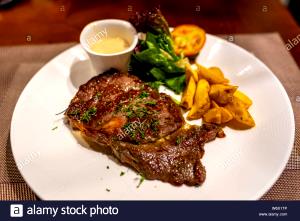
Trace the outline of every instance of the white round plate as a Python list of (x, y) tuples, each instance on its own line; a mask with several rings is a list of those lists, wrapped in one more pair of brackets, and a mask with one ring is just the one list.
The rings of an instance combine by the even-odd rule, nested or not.
[[(259, 199), (275, 182), (283, 171), (288, 160), (293, 146), (295, 129), (294, 117), (290, 101), (284, 88), (272, 72), (257, 58), (243, 49), (233, 44), (212, 35), (207, 35), (207, 43), (196, 60), (205, 66), (217, 66), (221, 68), (229, 79), (250, 97), (254, 102), (250, 110), (257, 124), (255, 128), (241, 131), (225, 128), (226, 138), (216, 140), (205, 145), (205, 154), (202, 161), (207, 171), (207, 179), (201, 187), (189, 187), (185, 185), (178, 187), (159, 181), (152, 181), (146, 180), (137, 188), (140, 178), (136, 172), (121, 165), (106, 155), (86, 147), (78, 142), (68, 127), (64, 124), (63, 115), (55, 114), (66, 109), (71, 99), (75, 94), (79, 85), (85, 83), (92, 75), (90, 64), (86, 54), (79, 44), (60, 54), (43, 67), (32, 79), (27, 85), (19, 99), (14, 111), (11, 127), (11, 144), (14, 157), (20, 171), (26, 182), (41, 199), (50, 200), (166, 200), (219, 200), (223, 199), (234, 200)], [(119, 175), (123, 170), (124, 176)]]

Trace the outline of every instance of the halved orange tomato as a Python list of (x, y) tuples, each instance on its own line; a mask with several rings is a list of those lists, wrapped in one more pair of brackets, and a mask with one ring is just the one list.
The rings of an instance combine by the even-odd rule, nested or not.
[(175, 53), (179, 55), (183, 52), (183, 55), (188, 57), (192, 57), (198, 54), (203, 46), (206, 40), (206, 34), (204, 30), (199, 27), (195, 25), (187, 24), (183, 24), (185, 25), (180, 25), (174, 28), (174, 29), (171, 34), (174, 43), (174, 47)]

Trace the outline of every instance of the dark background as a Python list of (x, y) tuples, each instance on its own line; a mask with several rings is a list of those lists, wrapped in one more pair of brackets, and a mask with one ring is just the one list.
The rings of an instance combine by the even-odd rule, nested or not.
[(294, 17), (297, 21), (298, 25), (300, 24), (300, 1), (298, 0), (290, 0), (288, 4), (288, 7), (290, 11)]
[[(74, 0), (17, 0), (10, 4), (0, 7), (0, 45), (32, 44), (43, 43), (51, 43), (73, 41), (78, 41), (80, 32), (85, 25), (94, 20), (109, 18), (114, 18), (127, 19), (135, 11), (148, 9), (159, 4), (171, 27), (184, 23), (194, 23), (202, 27), (209, 33), (231, 35), (237, 33), (249, 33), (278, 32), (286, 43), (296, 37), (300, 34), (299, 22), (300, 8), (300, 0), (209, 0), (187, 0), (181, 1), (167, 0), (163, 1), (151, 0)], [(298, 64), (300, 64), (300, 43), (290, 51)], [(289, 2), (289, 5), (285, 5), (281, 2)], [(3, 2), (8, 0), (0, 0)]]

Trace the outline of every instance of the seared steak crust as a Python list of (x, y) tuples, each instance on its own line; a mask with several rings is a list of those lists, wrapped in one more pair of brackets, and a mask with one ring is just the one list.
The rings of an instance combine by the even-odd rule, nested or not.
[(169, 134), (177, 130), (184, 124), (184, 120), (178, 107), (167, 94), (160, 94), (149, 86), (145, 84), (135, 76), (127, 74), (115, 73), (108, 72), (108, 73), (96, 76), (80, 87), (78, 92), (72, 100), (70, 105), (66, 112), (67, 117), (70, 119), (74, 126), (80, 129), (101, 143), (110, 144), (111, 140), (119, 140), (138, 144), (152, 142)]
[(106, 73), (96, 76), (80, 87), (78, 92), (72, 100), (65, 114), (71, 125), (83, 132), (85, 136), (102, 146), (110, 147), (114, 155), (122, 162), (132, 167), (149, 179), (157, 179), (177, 185), (185, 184), (190, 185), (200, 185), (205, 179), (205, 170), (200, 161), (204, 153), (203, 145), (218, 136), (220, 129), (214, 125), (193, 126), (187, 125), (184, 120), (179, 107), (168, 95), (158, 92), (140, 80), (135, 76), (127, 74), (111, 71)]
[(186, 126), (176, 131), (162, 140), (156, 142), (139, 145), (135, 145), (122, 142), (117, 142), (112, 145), (113, 152), (121, 162), (131, 165), (134, 168), (149, 179), (157, 179), (177, 185), (185, 184), (190, 185), (200, 185), (205, 179), (206, 174), (205, 169), (202, 165), (200, 160), (204, 154), (204, 150), (203, 148), (205, 143), (214, 139), (218, 135), (219, 129), (213, 125), (204, 125), (202, 127), (196, 126)]

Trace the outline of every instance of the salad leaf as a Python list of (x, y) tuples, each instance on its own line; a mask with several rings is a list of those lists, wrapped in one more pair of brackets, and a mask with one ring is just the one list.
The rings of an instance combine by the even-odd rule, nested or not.
[(154, 89), (158, 90), (159, 86), (165, 84), (163, 82), (159, 81), (154, 81), (152, 82), (148, 82), (147, 84)]
[(150, 48), (161, 48), (159, 49), (163, 51), (161, 52), (166, 54), (172, 59), (177, 60), (181, 59), (175, 53), (173, 49), (171, 37), (165, 34), (160, 34), (156, 35), (151, 33), (152, 32), (147, 32), (145, 41), (149, 49)]
[(173, 76), (177, 74), (181, 74), (185, 71), (182, 68), (177, 66), (174, 61), (168, 59), (159, 49), (155, 48), (150, 48), (138, 53), (133, 56), (139, 61), (143, 63), (148, 63), (155, 67), (159, 68), (163, 71), (165, 72), (166, 77), (171, 76), (168, 74), (173, 74)]
[(183, 90), (185, 86), (185, 79), (186, 81), (185, 75), (181, 75), (183, 76), (180, 76), (168, 79), (165, 81), (166, 85), (167, 86), (171, 89), (176, 93), (179, 94), (182, 90), (183, 92)]
[(163, 71), (160, 69), (155, 67), (151, 69), (150, 72), (154, 77), (155, 79), (159, 81), (163, 81), (165, 79), (165, 75)]
[(172, 41), (171, 37), (165, 34), (161, 34), (157, 37), (156, 41), (157, 40), (158, 47), (162, 49), (171, 55), (174, 60), (178, 60), (181, 58), (179, 57), (175, 54), (175, 53), (173, 49), (172, 42)]
[(183, 89), (185, 82), (185, 60), (179, 56), (176, 55), (173, 47), (168, 25), (166, 21), (158, 8), (153, 9), (153, 10), (142, 13), (138, 13), (133, 17), (130, 20), (139, 32), (143, 32), (147, 34), (144, 40), (140, 40), (131, 58), (130, 65), (130, 69), (132, 73), (138, 76), (143, 80), (149, 83), (150, 86), (157, 89), (162, 84), (168, 87), (176, 93), (180, 93)]
[(128, 20), (134, 25), (138, 32), (142, 32), (146, 33), (147, 32), (151, 32), (155, 34), (162, 33), (164, 33), (170, 36), (170, 33), (168, 24), (166, 20), (162, 14), (159, 8), (154, 8), (154, 9), (140, 13), (141, 12), (138, 12)]

